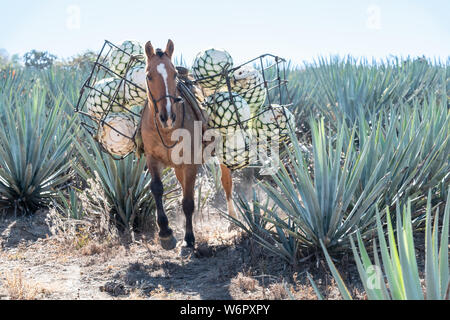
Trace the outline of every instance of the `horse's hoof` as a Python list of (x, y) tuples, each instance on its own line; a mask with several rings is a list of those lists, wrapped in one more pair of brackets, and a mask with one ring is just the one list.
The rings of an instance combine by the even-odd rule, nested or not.
[(192, 256), (194, 252), (194, 247), (192, 246), (182, 246), (180, 252), (180, 257), (184, 258), (188, 258)]
[(163, 249), (167, 250), (171, 250), (175, 248), (177, 243), (177, 242), (176, 238), (172, 235), (166, 238), (160, 238), (160, 242)]

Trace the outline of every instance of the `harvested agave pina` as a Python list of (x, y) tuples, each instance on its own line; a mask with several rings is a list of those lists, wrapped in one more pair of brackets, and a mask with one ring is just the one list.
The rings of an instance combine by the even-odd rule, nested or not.
[(126, 76), (126, 80), (124, 85), (125, 87), (125, 98), (129, 104), (144, 104), (147, 98), (146, 87), (146, 73), (144, 64), (140, 64), (132, 68), (127, 72)]
[(135, 118), (137, 118), (135, 122), (139, 122), (139, 118), (142, 113), (143, 110), (145, 106), (143, 105), (130, 105), (132, 106), (128, 106), (128, 108), (132, 113)]
[(226, 78), (221, 74), (232, 68), (233, 64), (232, 58), (228, 52), (222, 49), (218, 49), (210, 48), (212, 49), (204, 50), (197, 54), (192, 67), (192, 72), (194, 77), (198, 84), (207, 89), (213, 89), (221, 87), (226, 84)]
[(116, 156), (125, 156), (135, 150), (134, 136), (137, 126), (135, 121), (132, 116), (122, 113), (113, 113), (115, 114), (108, 115), (104, 122), (100, 124), (97, 139), (107, 151)]
[(254, 154), (251, 146), (252, 138), (249, 130), (242, 130), (238, 129), (231, 133), (226, 135), (222, 135), (222, 140), (220, 144), (218, 144), (217, 149), (216, 155), (218, 156), (219, 161), (229, 168), (233, 170), (241, 169), (247, 166), (252, 163), (252, 159), (254, 158)]
[(216, 93), (223, 92), (228, 92), (228, 90), (227, 86), (222, 86), (224, 87), (210, 89), (202, 87), (201, 86), (201, 90), (204, 96), (207, 97)]
[[(124, 103), (124, 94), (123, 85), (121, 85), (121, 79), (115, 78), (105, 78), (95, 83), (93, 87), (90, 91), (87, 98), (86, 103), (86, 107), (89, 115), (98, 120), (102, 119), (108, 111), (115, 112), (120, 112), (124, 110), (120, 105)], [(119, 88), (114, 100), (113, 99), (115, 92)], [(108, 110), (109, 107), (112, 110)]]
[(272, 139), (279, 139), (279, 141), (286, 139), (289, 135), (289, 130), (295, 130), (295, 117), (286, 107), (275, 104), (273, 104), (263, 112), (253, 119), (251, 126), (253, 135), (260, 143), (268, 138)]
[(266, 91), (262, 74), (257, 70), (253, 67), (249, 65), (244, 65), (237, 69), (233, 72), (232, 83), (232, 90), (236, 92), (244, 98), (249, 105), (252, 116), (258, 113), (260, 107), (264, 104), (266, 97)]
[(248, 127), (248, 122), (250, 118), (250, 110), (248, 104), (241, 96), (234, 92), (231, 93), (227, 92), (220, 92), (207, 97), (206, 102), (206, 110), (209, 116), (209, 128), (217, 128), (221, 134), (226, 135), (233, 132), (237, 129), (241, 129), (239, 122), (240, 120), (243, 129)]
[[(111, 53), (109, 57), (109, 65), (111, 70), (124, 77), (127, 68), (132, 56), (143, 55), (144, 51), (142, 46), (139, 42), (132, 40), (125, 40), (119, 47), (119, 49), (115, 48)], [(137, 65), (143, 63), (143, 61), (135, 60)]]

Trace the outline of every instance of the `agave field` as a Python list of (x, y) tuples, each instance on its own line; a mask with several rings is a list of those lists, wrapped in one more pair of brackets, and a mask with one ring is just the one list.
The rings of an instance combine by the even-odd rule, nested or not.
[[(353, 255), (368, 299), (449, 299), (448, 235), (449, 231), (450, 132), (450, 61), (430, 61), (424, 58), (392, 59), (383, 62), (331, 57), (298, 67), (290, 65), (287, 74), (297, 129), (283, 149), (281, 166), (274, 176), (253, 176), (256, 187), (251, 197), (246, 193), (237, 192), (234, 197), (239, 217), (230, 221), (287, 265), (297, 265), (302, 257), (312, 253), (318, 259), (326, 260), (344, 298), (352, 298), (333, 263), (333, 257), (348, 253)], [(149, 190), (151, 178), (146, 169), (145, 159), (132, 155), (118, 162), (101, 151), (96, 143), (82, 128), (79, 117), (74, 112), (80, 89), (90, 70), (85, 66), (58, 65), (41, 70), (28, 67), (0, 70), (0, 214), (31, 215), (41, 208), (55, 208), (63, 218), (82, 221), (99, 210), (108, 210), (111, 225), (120, 232), (133, 234), (153, 228), (155, 205)], [(425, 225), (426, 269), (419, 273), (416, 260), (414, 234)], [(177, 185), (169, 170), (165, 175), (166, 206), (172, 206), (177, 198)], [(218, 187), (217, 165), (209, 163), (203, 175)], [(376, 290), (366, 284), (374, 268), (380, 271), (380, 285)], [(101, 201), (85, 191), (95, 185), (105, 194)], [(322, 295), (311, 279), (317, 295)]]

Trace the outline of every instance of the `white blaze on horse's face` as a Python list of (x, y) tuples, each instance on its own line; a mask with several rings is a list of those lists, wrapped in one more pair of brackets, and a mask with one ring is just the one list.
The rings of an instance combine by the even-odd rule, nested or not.
[(157, 71), (162, 77), (164, 81), (167, 102), (166, 103), (166, 109), (168, 117), (168, 121), (171, 121), (171, 100), (169, 96), (168, 87), (168, 81), (167, 83), (168, 78), (168, 74), (165, 66), (164, 63), (160, 63), (157, 67)]

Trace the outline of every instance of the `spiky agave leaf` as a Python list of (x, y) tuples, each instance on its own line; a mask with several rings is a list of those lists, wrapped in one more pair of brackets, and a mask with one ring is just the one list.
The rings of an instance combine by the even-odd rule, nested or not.
[[(396, 201), (405, 202), (408, 197), (415, 198), (428, 190), (450, 179), (450, 163), (448, 155), (450, 154), (450, 113), (447, 107), (447, 98), (442, 96), (439, 100), (436, 96), (432, 95), (419, 104), (415, 103), (398, 106), (396, 110), (392, 109), (387, 113), (374, 117), (370, 123), (360, 115), (358, 122), (358, 140), (359, 148), (369, 147), (370, 157), (363, 171), (358, 188), (359, 190), (363, 190), (370, 179), (377, 174), (377, 180), (389, 173), (389, 184), (383, 192), (381, 207), (394, 205)], [(376, 165), (380, 165), (380, 170), (374, 171)], [(374, 139), (369, 138), (374, 135)]]
[[(86, 169), (78, 166), (77, 171), (86, 180), (90, 178), (99, 179), (108, 202), (111, 208), (111, 212), (117, 224), (125, 230), (135, 229), (140, 230), (144, 229), (153, 224), (154, 216), (156, 208), (150, 189), (151, 177), (146, 167), (146, 162), (145, 157), (137, 159), (133, 154), (122, 160), (118, 161), (114, 160), (107, 154), (99, 150), (98, 145), (92, 137), (88, 136), (82, 144), (76, 142), (77, 150), (81, 155), (87, 167)], [(170, 193), (174, 188), (174, 184), (166, 174), (163, 178), (165, 185), (166, 194)]]
[(328, 58), (321, 57), (316, 62), (305, 69), (306, 74), (313, 73), (313, 78), (306, 76), (303, 81), (310, 81), (317, 84), (319, 88), (316, 93), (311, 99), (315, 102), (314, 106), (327, 118), (330, 125), (335, 126), (341, 121), (346, 121), (350, 127), (358, 118), (362, 109), (364, 117), (368, 120), (373, 116), (407, 102), (408, 103), (416, 100), (421, 103), (429, 94), (437, 92), (445, 93), (445, 78), (446, 66), (439, 63), (432, 64), (423, 59), (412, 59), (375, 62), (377, 61), (358, 60), (350, 56), (343, 58), (335, 56)]
[(277, 205), (296, 225), (296, 234), (301, 246), (315, 247), (319, 249), (321, 240), (327, 248), (340, 247), (345, 243), (348, 235), (354, 233), (357, 228), (364, 230), (374, 227), (369, 223), (363, 223), (370, 220), (365, 217), (374, 214), (374, 206), (387, 182), (385, 178), (377, 180), (373, 179), (362, 192), (356, 192), (361, 174), (369, 156), (367, 148), (357, 153), (352, 143), (344, 147), (345, 129), (339, 132), (335, 142), (328, 139), (323, 120), (318, 123), (314, 121), (311, 122), (313, 137), (314, 172), (310, 173), (300, 145), (296, 139), (292, 137), (293, 151), (288, 151), (289, 162), (285, 164), (280, 164), (280, 168), (273, 178), (278, 188), (266, 183), (262, 186), (266, 193)]
[(16, 96), (14, 110), (8, 100), (2, 97), (0, 101), (2, 113), (0, 117), (1, 124), (0, 129), (0, 200), (4, 206), (24, 212), (30, 213), (39, 208), (47, 205), (56, 192), (58, 188), (71, 178), (69, 171), (70, 165), (70, 155), (72, 147), (72, 135), (68, 132), (72, 130), (75, 119), (68, 121), (62, 111), (61, 98), (56, 99), (49, 111), (46, 105), (45, 90), (33, 90), (30, 96)]
[[(431, 299), (436, 300), (448, 300), (449, 280), (448, 245), (450, 214), (450, 196), (447, 197), (440, 238), (440, 243), (438, 234), (439, 230), (438, 222), (439, 210), (436, 208), (433, 225), (431, 202), (432, 194), (430, 189), (428, 196), (426, 212), (425, 245), (425, 296), (422, 287), (415, 254), (411, 214), (411, 201), (396, 212), (396, 224), (397, 242), (389, 213), (387, 213), (387, 242), (378, 210), (377, 211), (377, 229), (380, 251), (382, 259), (382, 265), (379, 260), (377, 243), (374, 239), (374, 263), (371, 262), (359, 233), (357, 235), (358, 239), (359, 253), (352, 240), (353, 253), (358, 267), (358, 271), (369, 299), (378, 300), (386, 299), (407, 300)], [(322, 247), (330, 268), (337, 281), (340, 277), (325, 247)], [(339, 288), (344, 296), (348, 298), (348, 290), (342, 282)], [(370, 277), (376, 277), (376, 286), (370, 285)], [(371, 271), (376, 267), (379, 273), (374, 275)], [(385, 282), (385, 278), (390, 286), (388, 290)], [(383, 267), (384, 273), (380, 272)]]
[(242, 194), (238, 194), (234, 200), (237, 205), (238, 212), (242, 220), (229, 216), (226, 212), (222, 215), (238, 227), (252, 235), (257, 242), (269, 251), (283, 259), (288, 263), (295, 263), (295, 259), (297, 251), (297, 246), (295, 229), (295, 225), (290, 221), (284, 221), (277, 216), (277, 206), (270, 203), (269, 197), (262, 201), (255, 190), (253, 192), (253, 197), (250, 202)]
[(83, 82), (89, 75), (88, 70), (83, 69), (65, 68), (54, 66), (50, 68), (41, 70), (36, 70), (36, 76), (42, 79), (43, 86), (46, 88), (47, 98), (51, 101), (58, 98), (60, 94), (63, 98), (64, 110), (69, 116), (73, 115)]
[(66, 218), (80, 220), (84, 217), (85, 213), (84, 209), (83, 204), (78, 195), (82, 191), (72, 186), (68, 190), (67, 195), (60, 191), (58, 192), (58, 196), (54, 199), (53, 203), (54, 207), (58, 209)]

